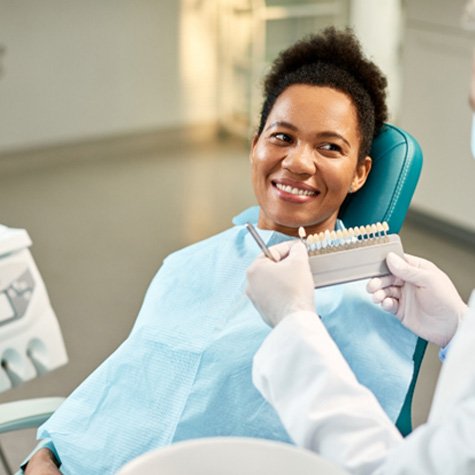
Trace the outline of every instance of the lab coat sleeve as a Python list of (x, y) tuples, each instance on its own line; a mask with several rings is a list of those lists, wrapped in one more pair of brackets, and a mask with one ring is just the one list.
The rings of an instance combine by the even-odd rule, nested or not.
[(475, 290), (469, 302), (469, 310), (451, 343), (440, 374), (427, 423), (419, 427), (405, 439), (404, 444), (394, 450), (377, 472), (378, 475), (401, 475), (411, 473), (427, 473), (433, 475), (475, 474), (475, 373), (473, 365), (473, 347), (475, 343)]
[(384, 412), (372, 393), (359, 383), (318, 317), (313, 312), (299, 312), (288, 316), (270, 333), (254, 357), (253, 372), (253, 382), (260, 392), (277, 411), (286, 429), (297, 445), (313, 450), (354, 474), (368, 474), (374, 472), (383, 462), (389, 451), (400, 444), (402, 437)]
[(475, 447), (474, 443), (475, 425), (475, 392), (472, 397), (465, 400), (449, 413), (447, 418), (443, 421), (435, 423), (429, 422), (419, 427), (406, 438), (403, 443), (393, 449), (388, 455), (385, 461), (376, 471), (374, 475), (397, 475), (420, 474), (443, 475), (466, 475), (475, 473)]

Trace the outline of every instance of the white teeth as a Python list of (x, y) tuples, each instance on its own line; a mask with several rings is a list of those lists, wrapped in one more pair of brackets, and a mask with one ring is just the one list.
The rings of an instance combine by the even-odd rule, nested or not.
[(306, 241), (308, 252), (312, 255), (323, 253), (332, 252), (339, 249), (348, 249), (387, 241), (387, 235), (389, 228), (387, 222), (379, 223), (363, 226), (357, 226), (343, 230), (332, 231), (328, 230), (315, 234), (310, 234), (305, 237), (299, 233), (300, 237)]
[(307, 196), (314, 196), (317, 194), (313, 191), (295, 188), (288, 185), (284, 185), (276, 182), (276, 186), (278, 189), (294, 195)]

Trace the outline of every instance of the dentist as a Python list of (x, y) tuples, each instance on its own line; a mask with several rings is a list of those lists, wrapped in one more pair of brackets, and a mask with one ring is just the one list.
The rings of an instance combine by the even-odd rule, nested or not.
[(273, 405), (290, 435), (298, 445), (317, 452), (353, 474), (376, 474), (380, 475), (413, 473), (448, 474), (475, 474), (475, 368), (471, 364), (475, 342), (475, 297), (471, 299), (470, 309), (465, 305), (447, 275), (428, 261), (407, 255), (405, 260), (394, 254), (388, 255), (387, 262), (393, 275), (386, 278), (370, 280), (368, 287), (374, 298), (412, 331), (434, 343), (444, 345), (450, 342), (447, 356), (438, 383), (428, 421), (404, 439), (387, 417), (372, 393), (359, 383), (315, 312), (313, 283), (305, 247), (301, 242), (279, 244), (271, 249), (278, 262), (262, 257), (258, 258), (248, 270), (248, 295), (266, 322), (274, 328), (255, 355), (252, 380), (264, 397)]

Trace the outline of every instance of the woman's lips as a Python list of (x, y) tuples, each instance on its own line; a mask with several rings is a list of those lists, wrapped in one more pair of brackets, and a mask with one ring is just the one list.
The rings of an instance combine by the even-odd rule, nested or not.
[(285, 185), (278, 183), (275, 184), (275, 185), (277, 189), (290, 193), (294, 195), (305, 196), (315, 196), (316, 192), (312, 190), (308, 190), (295, 187), (291, 187), (290, 185)]
[(280, 197), (291, 201), (300, 202), (305, 202), (310, 200), (315, 197), (319, 194), (318, 190), (313, 189), (307, 185), (300, 184), (280, 181), (272, 181), (272, 185), (278, 192)]

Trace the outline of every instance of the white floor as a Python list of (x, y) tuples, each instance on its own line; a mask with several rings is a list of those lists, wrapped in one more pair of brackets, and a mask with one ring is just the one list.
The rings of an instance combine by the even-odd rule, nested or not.
[[(121, 148), (88, 147), (86, 151), (62, 149), (45, 160), (44, 154), (1, 158), (0, 163), (0, 222), (9, 226), (27, 228), (34, 242), (32, 251), (46, 283), (63, 332), (70, 359), (67, 366), (1, 395), (1, 402), (36, 396), (66, 395), (122, 342), (130, 330), (142, 300), (145, 289), (164, 257), (172, 251), (227, 228), (233, 215), (254, 202), (249, 181), (247, 147), (241, 143), (231, 142), (161, 149), (160, 144), (155, 147), (145, 147), (133, 153), (125, 151)], [(406, 251), (434, 260), (452, 276), (465, 299), (475, 283), (475, 251), (424, 231), (413, 224), (406, 223), (402, 236)], [(430, 348), (425, 359), (416, 392), (414, 407), (414, 421), (416, 425), (425, 419), (439, 367), (435, 348)], [(34, 430), (28, 430), (1, 436), (1, 441), (12, 465), (16, 466), (34, 445)]]

